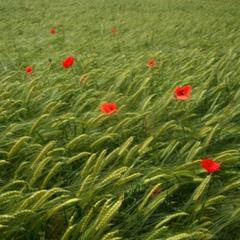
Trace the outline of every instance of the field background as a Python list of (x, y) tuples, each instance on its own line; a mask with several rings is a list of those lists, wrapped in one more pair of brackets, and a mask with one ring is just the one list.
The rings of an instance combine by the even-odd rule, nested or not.
[[(0, 109), (0, 231), (2, 240), (76, 240), (115, 240), (119, 239), (138, 240), (175, 240), (240, 239), (239, 225), (240, 221), (240, 107), (239, 103), (240, 57), (240, 0), (121, 0), (74, 0), (62, 1), (38, 0), (34, 1), (0, 0)], [(191, 99), (187, 101), (172, 100), (175, 87), (192, 85)], [(203, 158), (211, 158), (221, 164), (221, 171), (210, 174), (199, 165)], [(106, 102), (118, 103), (118, 113), (109, 116), (100, 112), (100, 105)], [(64, 69), (61, 62), (70, 56), (75, 56), (75, 61), (72, 67)], [(147, 67), (147, 62), (152, 58), (156, 62), (153, 68)], [(25, 71), (26, 66), (33, 66), (33, 73), (28, 75)], [(56, 34), (50, 34), (50, 29), (56, 29)], [(115, 34), (111, 33), (112, 28), (116, 30)]]

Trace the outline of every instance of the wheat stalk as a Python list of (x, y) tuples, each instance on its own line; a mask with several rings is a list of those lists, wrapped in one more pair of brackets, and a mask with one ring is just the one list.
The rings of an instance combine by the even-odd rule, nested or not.
[(145, 140), (141, 147), (139, 148), (138, 152), (140, 155), (151, 142), (154, 138), (155, 137), (151, 136), (149, 138)]
[(168, 229), (168, 227), (166, 226), (161, 227), (160, 229), (154, 230), (154, 232), (145, 240), (152, 240), (156, 239), (156, 237), (160, 235), (160, 234)]
[(167, 174), (161, 174), (154, 176), (155, 177), (145, 179), (143, 182), (145, 184), (147, 184), (151, 182), (155, 182), (155, 181), (160, 179), (161, 178), (167, 178), (171, 177)]
[(122, 152), (125, 152), (126, 148), (127, 149), (134, 139), (134, 137), (130, 136), (132, 137), (130, 137), (124, 142), (119, 151), (118, 155), (120, 156), (124, 153)]
[(40, 190), (34, 193), (23, 202), (18, 209), (20, 210), (18, 211), (24, 210), (24, 209), (27, 205), (30, 209), (30, 204), (37, 199), (44, 195), (45, 192), (46, 194), (47, 190)]
[(56, 163), (53, 167), (48, 173), (43, 182), (41, 186), (41, 189), (43, 189), (55, 173), (57, 173), (57, 171), (62, 164), (64, 163), (61, 162), (57, 162), (59, 163)]
[(184, 216), (188, 216), (189, 214), (184, 212), (180, 212), (180, 213), (173, 214), (167, 217), (155, 226), (155, 228), (157, 228), (161, 227), (170, 221), (175, 218)]
[(177, 147), (179, 146), (180, 142), (175, 140), (175, 138), (169, 145), (164, 151), (161, 156), (161, 159), (163, 159), (162, 164), (164, 163), (167, 158), (168, 160), (168, 158)]
[(49, 190), (48, 190), (42, 194), (43, 195), (39, 197), (39, 199), (31, 208), (32, 211), (37, 211), (43, 204), (45, 202), (49, 199), (52, 195), (60, 193), (69, 193), (68, 191), (60, 188), (53, 188)]
[(77, 225), (78, 224), (74, 224), (74, 225), (68, 227), (65, 232), (61, 238), (61, 240), (66, 240), (71, 239), (71, 235), (73, 231), (74, 229), (75, 231), (75, 229)]
[(164, 131), (166, 131), (172, 128), (175, 128), (177, 126), (175, 120), (171, 120), (169, 121), (163, 125), (163, 128), (162, 126), (158, 132), (157, 132), (155, 137), (158, 138), (162, 133), (163, 135)]
[(100, 149), (100, 145), (104, 143), (104, 142), (108, 140), (112, 140), (113, 141), (115, 136), (116, 138), (118, 135), (119, 134), (111, 133), (113, 134), (106, 135), (100, 138), (93, 142), (90, 146), (91, 148), (95, 148), (99, 147)]
[(186, 169), (190, 168), (196, 165), (200, 165), (201, 161), (202, 160), (197, 160), (195, 161), (186, 163), (178, 166), (177, 169), (177, 170)]
[(182, 240), (191, 239), (191, 234), (185, 233), (180, 233), (182, 234), (178, 234), (172, 237), (166, 238), (166, 240)]
[(201, 232), (202, 231), (196, 231), (190, 234), (191, 235), (190, 239), (210, 239), (210, 234)]
[(70, 199), (61, 204), (60, 204), (52, 209), (47, 213), (47, 219), (54, 215), (57, 212), (61, 209), (66, 207), (69, 206), (74, 206), (78, 201), (79, 203), (79, 199), (77, 198), (73, 198), (71, 199)]
[(80, 232), (84, 232), (89, 223), (89, 221), (90, 221), (92, 217), (94, 212), (94, 208), (91, 208), (87, 215), (85, 216), (84, 217), (81, 224), (80, 231)]
[(107, 234), (103, 236), (101, 240), (114, 240), (121, 239), (123, 238), (115, 237), (113, 236), (119, 233), (119, 230), (115, 230), (115, 231), (108, 233)]
[(130, 122), (131, 122), (131, 118), (124, 118), (121, 122), (116, 125), (118, 126), (114, 126), (110, 128), (109, 128), (108, 132), (109, 131), (111, 130), (112, 132), (116, 132), (126, 124)]
[[(148, 204), (143, 210), (143, 215), (146, 216), (152, 213), (160, 204), (164, 202), (165, 198), (169, 195), (170, 195), (178, 189), (180, 185), (179, 184), (175, 184), (175, 185), (168, 189), (163, 192), (155, 198), (154, 197), (153, 201)], [(141, 208), (140, 210), (142, 210)]]
[(105, 156), (107, 152), (107, 151), (105, 148), (100, 154), (96, 161), (96, 162), (93, 167), (93, 171), (92, 169), (94, 175), (96, 176), (99, 172), (101, 170), (101, 166), (103, 166), (103, 159)]
[(148, 96), (146, 100), (144, 101), (142, 106), (142, 110), (146, 110), (144, 109), (149, 105), (151, 100), (153, 100), (151, 99), (157, 95), (155, 94), (151, 94), (153, 95)]
[(106, 225), (114, 216), (116, 214), (122, 203), (122, 201), (120, 200), (118, 201), (111, 207), (109, 209), (102, 218), (99, 222), (96, 227), (96, 230), (100, 230), (100, 229), (105, 227), (103, 226), (107, 226)]
[(200, 141), (197, 141), (192, 147), (189, 152), (187, 156), (185, 161), (188, 162), (192, 161), (193, 159), (196, 155), (202, 148), (203, 147), (198, 147), (202, 144), (201, 143)]
[(25, 218), (30, 217), (28, 216), (33, 214), (35, 213), (31, 210), (29, 209), (25, 209), (23, 210), (22, 210), (15, 212), (13, 216), (16, 218), (24, 219)]
[(69, 164), (76, 161), (77, 160), (78, 160), (83, 157), (91, 155), (93, 153), (87, 152), (82, 152), (72, 157), (67, 160), (67, 164)]
[(192, 197), (193, 202), (194, 201), (198, 200), (198, 199), (202, 194), (207, 186), (211, 179), (211, 175), (208, 175), (202, 182), (198, 187), (194, 193)]
[(75, 145), (84, 140), (87, 136), (86, 134), (81, 134), (81, 135), (77, 137), (72, 140), (66, 145), (66, 149), (70, 149)]
[(6, 214), (2, 214), (4, 215), (0, 215), (0, 222), (5, 224), (9, 222), (10, 221), (14, 220), (16, 218), (14, 216)]
[(51, 147), (55, 144), (55, 141), (50, 141), (42, 150), (33, 161), (30, 167), (32, 169), (34, 166), (35, 168), (35, 165), (41, 161), (45, 154), (46, 156), (47, 154), (47, 153)]
[(4, 204), (4, 203), (19, 199), (23, 196), (22, 195), (20, 191), (12, 190), (14, 191), (10, 191), (0, 194), (0, 204)]
[(5, 185), (5, 186), (0, 189), (0, 192), (2, 192), (9, 188), (13, 188), (15, 186), (16, 189), (18, 187), (14, 185), (21, 185), (26, 186), (28, 183), (26, 181), (22, 180), (13, 180), (15, 181), (11, 182), (10, 183)]
[(49, 102), (51, 103), (47, 104), (45, 108), (43, 109), (42, 114), (47, 114), (46, 111), (47, 113), (48, 109), (56, 105), (56, 104), (55, 100), (54, 102)]
[(136, 158), (132, 156), (135, 154), (137, 154), (137, 149), (139, 149), (139, 145), (134, 145), (129, 151), (125, 157), (123, 163), (125, 165), (127, 165), (130, 160), (137, 159), (137, 156)]
[(147, 195), (139, 206), (138, 209), (138, 211), (141, 211), (147, 203), (149, 200), (149, 199), (151, 196), (156, 190), (157, 189), (162, 185), (160, 184), (156, 184)]
[(88, 175), (88, 173), (90, 170), (91, 165), (96, 157), (96, 155), (94, 152), (88, 159), (85, 164), (82, 170), (81, 171), (80, 175), (82, 176), (80, 177), (84, 177), (87, 173)]
[(231, 190), (235, 190), (240, 187), (240, 181), (235, 181), (237, 182), (232, 182), (234, 183), (227, 185), (229, 186), (224, 187), (224, 189), (222, 189), (221, 193), (227, 192)]
[(232, 214), (230, 218), (232, 222), (233, 221), (237, 219), (239, 219), (240, 215), (240, 208), (236, 209)]
[(129, 167), (122, 167), (118, 169), (113, 172), (101, 182), (100, 183), (100, 184), (98, 185), (103, 186), (111, 182), (112, 182), (117, 179), (121, 177), (123, 172), (126, 172), (128, 168)]
[(53, 157), (47, 157), (41, 161), (37, 166), (29, 182), (31, 184), (29, 185), (34, 185), (34, 184), (41, 174), (41, 173), (46, 165), (52, 158)]
[(116, 185), (122, 185), (134, 180), (140, 177), (141, 176), (143, 175), (140, 173), (135, 173), (131, 175), (124, 178), (122, 178), (118, 181), (117, 181)]
[(5, 160), (0, 160), (0, 166), (5, 164), (9, 164), (9, 162)]
[(92, 175), (90, 174), (86, 177), (85, 178), (80, 188), (76, 194), (76, 196), (80, 196), (83, 191), (83, 189), (84, 191), (86, 187), (90, 182), (91, 179), (92, 181)]
[(219, 126), (221, 125), (217, 124), (216, 125), (212, 130), (211, 132), (206, 139), (203, 145), (205, 149), (206, 148), (209, 146), (209, 145), (214, 135), (219, 128)]
[[(226, 198), (224, 195), (221, 195), (214, 197), (207, 200), (204, 205), (205, 208), (209, 207), (214, 204), (218, 204), (216, 203), (220, 202)], [(197, 212), (201, 210), (202, 208), (202, 204), (201, 204), (195, 208), (196, 213)]]
[(42, 121), (50, 116), (50, 114), (44, 114), (42, 115), (41, 115), (39, 119), (37, 121), (32, 127), (30, 131), (30, 135), (31, 134), (35, 131), (38, 126)]
[(48, 156), (51, 156), (59, 152), (65, 152), (65, 148), (61, 147), (60, 148), (56, 148), (52, 150), (47, 153)]
[(18, 178), (18, 175), (20, 172), (21, 171), (30, 164), (28, 163), (30, 162), (24, 162), (26, 161), (22, 162), (16, 170), (14, 174), (14, 180)]

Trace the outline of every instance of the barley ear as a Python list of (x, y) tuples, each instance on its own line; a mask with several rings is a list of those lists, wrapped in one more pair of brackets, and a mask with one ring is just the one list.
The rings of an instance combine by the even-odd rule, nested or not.
[(42, 150), (37, 156), (31, 165), (32, 166), (29, 168), (33, 168), (36, 164), (40, 162), (44, 156), (45, 155), (46, 155), (49, 150), (55, 143), (55, 141), (50, 141)]
[(61, 238), (61, 240), (71, 240), (71, 235), (72, 231), (76, 228), (76, 223), (75, 225), (69, 226)]
[(154, 232), (145, 240), (153, 240), (157, 239), (157, 236), (168, 229), (168, 227), (166, 226), (165, 226), (161, 227), (161, 228), (156, 230), (155, 228)]
[(51, 115), (49, 114), (43, 114), (32, 127), (30, 131), (30, 135), (31, 134), (35, 131), (38, 126), (44, 119), (49, 117)]
[(14, 144), (14, 145), (9, 152), (7, 156), (9, 157), (7, 158), (11, 158), (14, 154), (20, 147), (20, 146), (26, 142), (26, 141), (30, 139), (30, 138), (29, 136), (25, 136), (21, 138)]
[(193, 198), (192, 196), (193, 201), (195, 201), (199, 199), (199, 198), (202, 194), (208, 185), (208, 183), (209, 183), (211, 179), (211, 175), (208, 175), (202, 182), (198, 187), (194, 193)]
[(58, 172), (56, 171), (60, 168), (58, 167), (61, 167), (63, 163), (61, 162), (59, 162), (55, 164), (53, 168), (49, 171), (43, 182), (41, 186), (41, 189), (45, 188), (45, 187), (54, 174)]
[(97, 223), (96, 230), (100, 230), (100, 229), (105, 227), (108, 222), (112, 219), (117, 212), (120, 207), (122, 203), (122, 201), (120, 200), (118, 201), (111, 207), (109, 209), (98, 224)]
[(155, 226), (155, 228), (158, 228), (164, 225), (173, 219), (178, 217), (190, 215), (188, 213), (182, 212), (180, 213), (173, 214), (167, 217)]

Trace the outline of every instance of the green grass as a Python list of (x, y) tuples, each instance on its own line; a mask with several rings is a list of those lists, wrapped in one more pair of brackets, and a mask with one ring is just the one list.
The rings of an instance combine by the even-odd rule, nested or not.
[[(239, 229), (240, 219), (240, 133), (240, 91), (239, 87), (240, 61), (239, 0), (202, 1), (192, 0), (116, 0), (20, 1), (1, 1), (0, 10), (0, 90), (0, 231), (2, 240), (76, 240), (115, 240), (119, 239), (138, 240), (178, 240), (182, 239), (197, 240), (213, 240), (240, 239)], [(174, 88), (185, 85), (192, 85), (191, 99), (185, 101), (172, 100)], [(211, 158), (221, 164), (221, 171), (210, 174), (199, 163), (205, 158)], [(99, 106), (106, 102), (118, 103), (118, 112), (109, 116), (102, 113)], [(61, 62), (71, 55), (75, 57), (74, 66), (65, 69)], [(151, 68), (147, 67), (147, 63), (152, 58), (157, 63)], [(34, 70), (32, 74), (25, 73), (26, 66), (32, 66)], [(56, 29), (56, 34), (50, 34), (50, 29)], [(85, 83), (81, 81), (84, 75), (88, 79)], [(111, 29), (117, 29), (113, 35)]]

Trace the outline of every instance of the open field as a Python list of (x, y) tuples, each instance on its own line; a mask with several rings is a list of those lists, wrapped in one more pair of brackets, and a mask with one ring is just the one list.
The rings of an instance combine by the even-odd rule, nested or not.
[[(239, 0), (121, 0), (74, 0), (62, 1), (38, 0), (6, 1), (0, 0), (0, 172), (0, 240), (139, 240), (240, 240), (240, 204), (240, 35)], [(112, 114), (105, 114), (101, 108), (104, 103), (117, 103), (117, 109)], [(178, 86), (191, 86), (191, 92), (180, 97), (175, 93)], [(213, 159), (215, 164), (204, 169), (202, 159)], [(73, 62), (63, 62), (72, 55)], [(209, 167), (216, 167), (213, 171)]]

